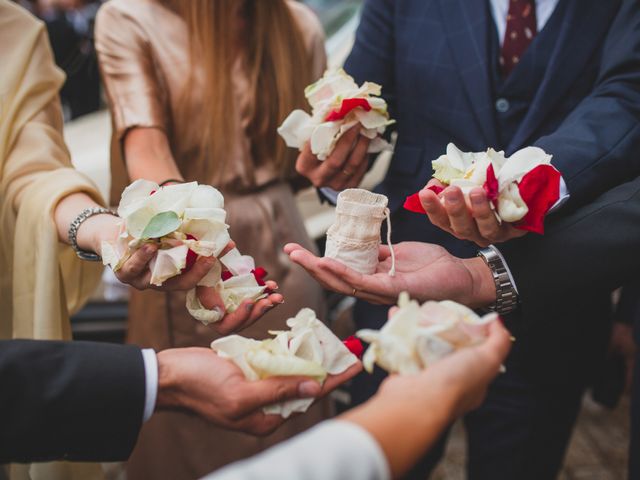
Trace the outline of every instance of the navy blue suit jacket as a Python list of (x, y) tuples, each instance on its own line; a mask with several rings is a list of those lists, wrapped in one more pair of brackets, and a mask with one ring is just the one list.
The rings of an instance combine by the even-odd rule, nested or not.
[[(432, 176), (431, 161), (444, 153), (448, 142), (453, 142), (463, 150), (480, 151), (492, 147), (511, 153), (526, 146), (537, 145), (553, 155), (553, 163), (561, 172), (568, 186), (571, 201), (553, 216), (559, 218), (578, 206), (587, 203), (614, 186), (640, 175), (640, 4), (634, 0), (561, 0), (556, 11), (557, 41), (546, 64), (536, 93), (524, 116), (506, 145), (498, 144), (496, 101), (492, 87), (489, 31), (495, 28), (487, 0), (368, 0), (365, 4), (354, 47), (344, 68), (359, 82), (367, 80), (381, 83), (392, 115), (397, 121), (398, 142), (388, 173), (376, 190), (389, 197), (393, 214), (393, 242), (414, 240), (438, 243), (459, 256), (474, 256), (478, 247), (468, 242), (462, 242), (432, 226), (424, 216), (404, 211), (401, 206), (406, 196), (421, 189)], [(586, 296), (555, 298), (553, 304), (523, 305), (511, 324), (522, 340), (515, 352), (539, 371), (540, 348), (545, 347), (550, 369), (563, 369), (571, 376), (576, 365), (585, 366), (584, 358), (597, 358), (596, 351), (603, 351), (607, 334), (608, 292), (600, 290)], [(361, 302), (356, 309), (357, 327), (372, 326), (384, 322), (384, 313)], [(555, 345), (550, 345), (546, 329), (535, 328), (543, 315), (547, 323), (566, 327)], [(581, 342), (566, 343), (577, 330), (581, 332)]]
[(367, 80), (381, 83), (393, 117), (397, 120), (398, 142), (389, 172), (378, 189), (389, 197), (394, 210), (400, 206), (406, 195), (421, 189), (432, 175), (431, 161), (444, 153), (448, 141), (465, 150), (481, 151), (489, 147), (504, 148), (507, 154), (529, 145), (538, 145), (554, 156), (553, 163), (562, 172), (574, 205), (585, 203), (612, 187), (640, 174), (640, 9), (636, 1), (608, 0), (560, 0), (567, 4), (557, 45), (533, 103), (508, 145), (499, 145), (495, 127), (495, 104), (490, 85), (487, 30), (494, 27), (487, 0), (367, 0), (354, 47), (344, 67), (359, 82)]

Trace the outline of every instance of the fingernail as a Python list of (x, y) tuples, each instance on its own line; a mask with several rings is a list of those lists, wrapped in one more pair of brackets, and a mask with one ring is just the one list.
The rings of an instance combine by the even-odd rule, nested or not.
[(474, 204), (478, 205), (482, 204), (484, 199), (483, 199), (482, 195), (477, 194), (471, 196), (471, 200), (472, 204)]
[(459, 200), (457, 196), (454, 192), (447, 192), (445, 195), (446, 201), (450, 203), (454, 204), (458, 203)]
[(284, 298), (282, 301), (278, 302), (279, 305), (281, 305), (285, 303), (285, 302)]
[(248, 304), (246, 305), (245, 306), (246, 310), (250, 313), (251, 313), (253, 308), (253, 304)]
[(274, 307), (274, 305), (272, 304), (270, 305), (269, 305), (263, 308), (262, 312), (263, 314), (268, 312), (268, 311)]
[(316, 397), (320, 392), (320, 387), (318, 383), (313, 381), (304, 381), (299, 385), (298, 389), (298, 393), (300, 397), (305, 398)]

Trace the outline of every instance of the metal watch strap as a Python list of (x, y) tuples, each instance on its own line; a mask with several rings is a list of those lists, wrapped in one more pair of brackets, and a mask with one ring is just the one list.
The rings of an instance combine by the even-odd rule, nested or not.
[(488, 309), (494, 311), (501, 315), (505, 315), (512, 312), (517, 307), (518, 299), (517, 293), (512, 283), (508, 272), (500, 255), (494, 247), (490, 247), (482, 249), (478, 252), (478, 256), (484, 260), (490, 269), (495, 283), (496, 291), (496, 303)]
[(77, 234), (79, 229), (83, 222), (94, 215), (105, 214), (116, 215), (114, 212), (106, 208), (100, 207), (95, 207), (91, 208), (88, 208), (82, 211), (74, 220), (71, 224), (68, 231), (68, 236), (69, 242), (78, 257), (83, 260), (90, 261), (101, 261), (101, 257), (97, 253), (85, 251), (79, 248), (77, 241)]

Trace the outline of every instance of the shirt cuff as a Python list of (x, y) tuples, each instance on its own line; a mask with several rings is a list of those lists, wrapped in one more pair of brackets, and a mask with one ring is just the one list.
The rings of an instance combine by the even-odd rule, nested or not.
[(570, 196), (569, 193), (568, 188), (565, 181), (563, 177), (560, 177), (559, 193), (559, 197), (557, 201), (551, 208), (548, 213), (551, 213), (557, 210), (568, 201)]
[(491, 245), (491, 247), (494, 251), (499, 257), (508, 275), (510, 281), (517, 295), (519, 295), (517, 285), (504, 257), (500, 251), (495, 245)]
[(152, 415), (155, 409), (158, 389), (158, 366), (156, 354), (153, 349), (143, 349), (142, 353), (145, 371), (145, 402), (143, 416), (143, 423), (147, 421)]
[(319, 189), (322, 194), (327, 200), (335, 205), (337, 204), (337, 199), (340, 192), (328, 187), (323, 187)]

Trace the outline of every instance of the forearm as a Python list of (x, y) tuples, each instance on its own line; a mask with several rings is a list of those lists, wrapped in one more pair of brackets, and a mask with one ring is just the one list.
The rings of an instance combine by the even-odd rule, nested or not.
[(439, 391), (437, 399), (435, 393), (438, 389), (434, 388), (431, 395), (419, 402), (407, 402), (402, 404), (388, 401), (382, 397), (377, 396), (363, 405), (352, 410), (341, 416), (340, 420), (348, 421), (356, 424), (368, 431), (381, 447), (387, 459), (393, 478), (401, 477), (417, 462), (422, 455), (432, 447), (444, 430), (453, 421), (454, 401), (445, 392)]
[(169, 179), (179, 180), (183, 178), (175, 161), (166, 135), (162, 130), (155, 128), (134, 128), (127, 133), (124, 139), (124, 149), (128, 174), (131, 180), (145, 179), (161, 183)]

